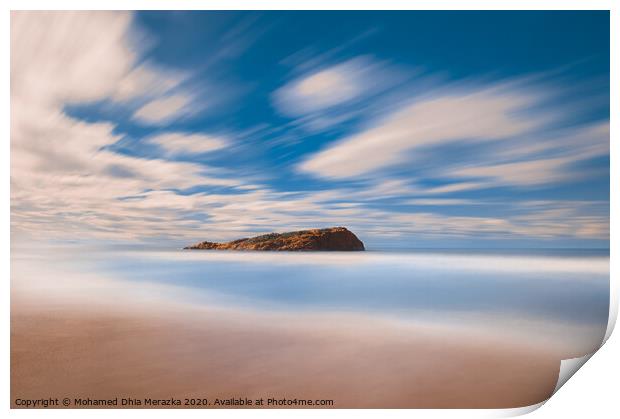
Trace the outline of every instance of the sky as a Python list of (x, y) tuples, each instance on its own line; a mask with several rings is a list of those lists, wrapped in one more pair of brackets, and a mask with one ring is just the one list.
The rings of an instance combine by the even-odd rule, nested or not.
[(11, 227), (13, 240), (180, 244), (204, 240), (228, 240), (269, 232), (346, 225), (372, 249), (430, 247), (609, 248), (609, 13), (605, 11), (406, 12), (350, 11), (256, 12), (193, 11), (113, 12), (15, 12), (11, 12)]

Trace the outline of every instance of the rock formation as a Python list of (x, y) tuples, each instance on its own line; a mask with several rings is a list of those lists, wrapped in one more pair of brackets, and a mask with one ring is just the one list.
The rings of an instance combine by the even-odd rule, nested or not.
[(187, 249), (243, 250), (282, 251), (361, 251), (365, 250), (364, 245), (353, 233), (346, 228), (342, 227), (331, 227), (333, 228), (307, 230), (283, 233), (282, 234), (274, 233), (249, 238), (245, 238), (223, 243), (218, 243), (205, 241), (183, 248)]

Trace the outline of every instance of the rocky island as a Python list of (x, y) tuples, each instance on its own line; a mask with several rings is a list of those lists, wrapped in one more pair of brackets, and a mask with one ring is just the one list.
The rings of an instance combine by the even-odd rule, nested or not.
[(281, 251), (365, 251), (363, 242), (358, 239), (355, 234), (344, 227), (333, 227), (331, 228), (306, 230), (283, 233), (272, 233), (249, 238), (245, 238), (223, 243), (205, 241), (183, 248), (187, 249), (240, 250)]

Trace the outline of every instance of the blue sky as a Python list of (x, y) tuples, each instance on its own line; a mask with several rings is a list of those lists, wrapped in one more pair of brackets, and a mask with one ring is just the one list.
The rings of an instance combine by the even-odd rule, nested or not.
[(133, 13), (85, 12), (12, 12), (12, 227), (14, 235), (52, 239), (90, 239), (100, 241), (152, 241), (178, 243), (202, 239), (221, 240), (265, 232), (335, 225), (347, 225), (372, 247), (609, 247), (609, 12), (180, 12), (166, 11)]

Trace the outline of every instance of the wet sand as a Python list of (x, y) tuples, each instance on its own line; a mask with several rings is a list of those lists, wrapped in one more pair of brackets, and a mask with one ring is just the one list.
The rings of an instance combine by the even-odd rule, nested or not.
[(418, 325), (405, 324), (359, 316), (272, 314), (169, 305), (110, 306), (92, 301), (87, 304), (28, 298), (13, 294), (11, 318), (11, 400), (14, 408), (16, 398), (31, 399), (58, 397), (102, 399), (119, 398), (229, 398), (233, 397), (264, 398), (332, 399), (334, 408), (505, 408), (533, 405), (551, 396), (557, 380), (561, 358), (567, 356), (542, 347), (514, 344), (484, 336), (461, 335)]

